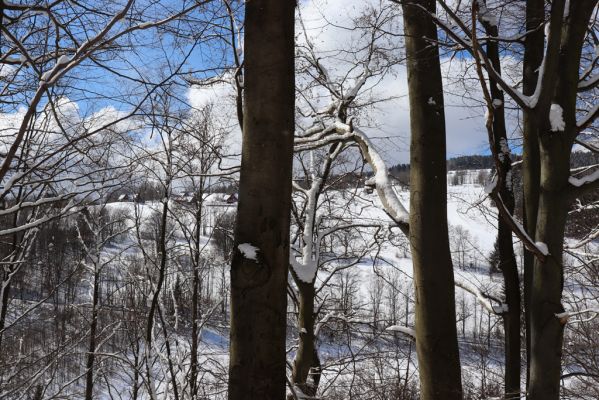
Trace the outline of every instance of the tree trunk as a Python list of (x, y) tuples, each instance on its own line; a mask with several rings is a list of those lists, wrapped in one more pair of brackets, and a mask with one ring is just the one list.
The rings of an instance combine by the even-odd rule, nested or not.
[[(294, 120), (294, 16), (295, 2), (290, 0), (253, 0), (245, 3), (245, 72), (244, 77), (245, 103), (242, 156), (235, 244), (231, 268), (231, 328), (230, 335), (229, 400), (249, 399), (280, 400), (285, 397), (286, 368), (286, 318), (287, 296), (286, 290), (289, 259), (289, 238)], [(238, 246), (243, 244), (248, 244), (257, 248), (256, 258), (241, 252)]]
[[(542, 192), (539, 204), (539, 212), (537, 226), (537, 240), (546, 244), (550, 253), (544, 262), (535, 260), (531, 298), (531, 349), (529, 393), (529, 400), (546, 400), (559, 399), (563, 326), (555, 314), (563, 312), (561, 297), (563, 285), (562, 251), (566, 218), (567, 202), (561, 187), (549, 188), (547, 184), (542, 184)], [(565, 164), (567, 172), (569, 165), (562, 162), (562, 168)], [(568, 156), (565, 161), (570, 161)], [(558, 161), (552, 160), (553, 164)]]
[(561, 302), (564, 276), (563, 271), (563, 244), (568, 208), (573, 200), (572, 188), (569, 183), (570, 171), (570, 156), (573, 143), (578, 133), (576, 118), (577, 93), (581, 52), (589, 20), (598, 0), (580, 0), (575, 2), (570, 2), (568, 15), (562, 28), (561, 45), (557, 67), (559, 71), (552, 103), (560, 106), (563, 111), (564, 128), (553, 130), (548, 117), (548, 109), (543, 114), (541, 109), (538, 116), (540, 121), (539, 151), (541, 163), (540, 191), (535, 240), (546, 244), (549, 254), (544, 260), (535, 259), (531, 292), (531, 340), (530, 381), (528, 386), (529, 400), (559, 400), (562, 349), (563, 343), (563, 322), (555, 315), (564, 311)]
[[(163, 284), (166, 277), (167, 257), (167, 251), (166, 244), (167, 240), (166, 235), (168, 216), (168, 205), (170, 185), (170, 178), (168, 178), (165, 188), (159, 231), (158, 243), (156, 243), (159, 260), (159, 267), (158, 276), (155, 283), (147, 319), (145, 337), (146, 341), (145, 344), (146, 380), (151, 400), (157, 399), (154, 390), (152, 371), (152, 363), (150, 359), (150, 355), (153, 349), (153, 330), (155, 323), (155, 315), (159, 306), (159, 300)], [(147, 278), (152, 279), (151, 275)]]
[[(525, 228), (530, 237), (534, 238), (538, 208), (540, 180), (540, 161), (538, 145), (538, 122), (532, 110), (524, 109), (523, 114), (523, 161), (522, 170), (524, 206), (523, 214)], [(526, 31), (531, 33), (526, 35), (524, 46), (523, 69), (523, 94), (529, 96), (533, 94), (537, 85), (538, 70), (543, 59), (544, 43), (544, 31), (542, 26), (544, 19), (544, 0), (528, 0), (526, 4)], [(534, 257), (532, 253), (524, 248), (524, 305), (525, 321), (527, 368), (527, 387), (529, 382), (530, 362), (530, 303)]]
[[(505, 379), (504, 390), (506, 398), (518, 398), (520, 394), (521, 363), (520, 356), (520, 313), (521, 309), (520, 280), (513, 245), (511, 226), (498, 214), (498, 230), (497, 247), (499, 258), (499, 267), (504, 278), (506, 303), (508, 307), (508, 312), (502, 315), (505, 335), (504, 347), (505, 367)], [(513, 216), (515, 207), (515, 202), (511, 178), (511, 159), (508, 146), (505, 118), (504, 94), (495, 80), (489, 78), (490, 93), (493, 103), (493, 121), (492, 128), (495, 151), (499, 155), (498, 162), (498, 172), (500, 185), (499, 193), (508, 212)], [(487, 55), (496, 71), (501, 74), (501, 63), (498, 42), (489, 40), (487, 44)], [(499, 37), (498, 26), (484, 22), (486, 32), (489, 37)]]
[(191, 309), (192, 317), (191, 357), (190, 374), (190, 396), (192, 400), (196, 399), (197, 395), (198, 385), (197, 379), (198, 375), (198, 355), (200, 328), (200, 322), (199, 305), (201, 301), (200, 274), (200, 265), (201, 259), (200, 255), (201, 243), (201, 228), (204, 190), (203, 192), (203, 183), (201, 183), (202, 190), (199, 191), (199, 199), (197, 203), (197, 209), (195, 217), (195, 226), (193, 242), (194, 246), (193, 262), (192, 295), (192, 305)]
[[(315, 344), (314, 325), (315, 321), (314, 306), (315, 292), (314, 283), (306, 283), (297, 279), (295, 280), (299, 290), (299, 319), (298, 319), (300, 331), (299, 338), (299, 346), (295, 357), (292, 376), (292, 382), (301, 389), (304, 394), (310, 396), (315, 396), (320, 378), (319, 373), (320, 362)], [(314, 375), (309, 383), (311, 369)]]
[(504, 390), (506, 398), (519, 398), (520, 394), (521, 365), (520, 350), (521, 346), (520, 333), (520, 291), (518, 269), (513, 249), (512, 236), (512, 231), (505, 221), (499, 219), (499, 225), (498, 238), (499, 246), (500, 266), (504, 278), (506, 303), (508, 307), (508, 311), (503, 316), (503, 321), (505, 336), (504, 348), (505, 354), (505, 381)]
[(94, 273), (93, 284), (92, 313), (90, 325), (90, 334), (86, 364), (86, 379), (85, 400), (93, 400), (94, 373), (94, 369), (96, 346), (96, 337), (98, 314), (99, 286), (99, 273), (98, 267), (96, 264)]
[(462, 394), (459, 353), (456, 326), (454, 277), (449, 245), (447, 217), (446, 146), (443, 91), (437, 42), (437, 29), (429, 13), (435, 13), (435, 0), (405, 1), (403, 5), (410, 109), (411, 145), (410, 155), (410, 226), (409, 233), (413, 259), (416, 300), (416, 341), (421, 389), (421, 399), (462, 399)]

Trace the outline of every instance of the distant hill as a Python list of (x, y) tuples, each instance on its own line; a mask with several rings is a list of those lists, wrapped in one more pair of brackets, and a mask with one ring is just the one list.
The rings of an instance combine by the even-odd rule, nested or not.
[(485, 169), (490, 169), (494, 167), (494, 163), (493, 159), (491, 155), (467, 155), (465, 156), (455, 157), (447, 160), (447, 167), (448, 171), (472, 170)]
[[(494, 169), (494, 162), (491, 155), (466, 155), (464, 156), (454, 157), (447, 160), (447, 170), (450, 171), (477, 170), (486, 169)], [(599, 154), (591, 152), (581, 151), (574, 151), (571, 156), (571, 167), (574, 168), (599, 164)], [(402, 181), (409, 175), (410, 164), (396, 164), (389, 168), (390, 174)], [(517, 161), (521, 160), (521, 154), (512, 154), (512, 161)]]

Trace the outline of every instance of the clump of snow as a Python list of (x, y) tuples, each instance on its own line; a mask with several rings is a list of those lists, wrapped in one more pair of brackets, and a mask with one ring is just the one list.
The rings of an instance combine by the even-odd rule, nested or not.
[(394, 325), (384, 329), (387, 331), (395, 332), (399, 332), (407, 335), (415, 339), (416, 337), (416, 333), (414, 329), (404, 326), (398, 325)]
[(549, 255), (549, 251), (547, 246), (545, 243), (541, 242), (536, 242), (535, 245), (540, 252), (544, 255), (546, 256)]
[(54, 70), (52, 69), (43, 73), (40, 79), (42, 81), (47, 81), (50, 77)]
[(569, 318), (570, 314), (570, 313), (565, 311), (565, 312), (560, 313), (556, 313), (555, 315), (558, 319)]
[(503, 105), (503, 101), (499, 99), (493, 99), (492, 103), (494, 108), (498, 108), (502, 106)]
[(58, 66), (66, 64), (70, 62), (71, 61), (71, 57), (66, 55), (62, 55), (57, 61), (56, 65)]
[(299, 262), (294, 256), (290, 254), (290, 265), (297, 276), (302, 282), (309, 283), (313, 282), (316, 276), (317, 271), (318, 267), (317, 262), (313, 260), (303, 260), (307, 262)]
[(257, 254), (259, 250), (260, 249), (254, 246), (249, 243), (243, 243), (238, 245), (238, 248), (242, 255), (247, 259), (253, 260), (257, 262)]
[(435, 106), (436, 104), (435, 100), (431, 97), (429, 97), (428, 102), (429, 105)]
[(563, 111), (562, 107), (558, 104), (551, 104), (549, 116), (551, 127), (551, 131), (564, 131), (565, 127), (565, 123), (563, 119)]

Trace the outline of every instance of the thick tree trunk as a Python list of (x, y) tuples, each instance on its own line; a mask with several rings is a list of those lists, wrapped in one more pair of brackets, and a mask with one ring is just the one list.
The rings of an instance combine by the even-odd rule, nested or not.
[[(229, 400), (270, 399), (282, 400), (285, 396), (286, 354), (285, 344), (286, 332), (287, 281), (289, 258), (289, 236), (294, 120), (294, 16), (295, 0), (253, 0), (245, 3), (245, 103), (242, 157), (237, 220), (235, 234), (235, 246), (231, 269), (231, 316), (229, 382)], [(241, 244), (257, 247), (256, 258), (239, 250)]]
[(409, 233), (413, 259), (416, 300), (416, 341), (421, 389), (421, 399), (462, 399), (462, 392), (459, 355), (456, 326), (454, 277), (449, 245), (447, 218), (446, 148), (443, 90), (437, 41), (437, 29), (429, 13), (435, 13), (435, 0), (430, 0), (403, 2), (410, 110), (411, 133), (410, 214), (410, 228)]
[(546, 244), (549, 254), (545, 260), (535, 260), (532, 280), (530, 332), (531, 339), (529, 396), (530, 400), (559, 400), (562, 349), (563, 343), (563, 322), (555, 315), (564, 311), (561, 303), (564, 277), (563, 272), (563, 243), (568, 207), (573, 200), (570, 186), (568, 180), (570, 176), (570, 154), (574, 140), (578, 133), (576, 121), (576, 106), (580, 59), (584, 39), (591, 14), (597, 4), (597, 0), (580, 0), (575, 2), (570, 2), (568, 16), (563, 25), (558, 64), (559, 71), (552, 103), (562, 108), (564, 125), (563, 129), (558, 129), (549, 122), (549, 110), (539, 111), (540, 126), (539, 147), (541, 172), (540, 191), (535, 240)]
[[(525, 228), (530, 237), (534, 239), (538, 206), (540, 178), (540, 161), (538, 145), (538, 135), (537, 120), (531, 110), (523, 110), (523, 164), (522, 168), (524, 207), (523, 211)], [(526, 4), (526, 29), (529, 33), (526, 37), (524, 45), (523, 72), (523, 94), (529, 96), (533, 94), (537, 85), (538, 70), (543, 59), (544, 41), (543, 23), (544, 19), (544, 0), (528, 0)], [(532, 274), (534, 262), (534, 254), (524, 249), (524, 302), (527, 364), (527, 387), (529, 382), (530, 362), (530, 302), (532, 282)]]
[[(552, 187), (553, 185), (542, 184), (542, 192), (539, 205), (539, 211), (537, 229), (537, 240), (546, 244), (550, 253), (544, 262), (535, 260), (531, 298), (531, 349), (529, 393), (529, 400), (546, 400), (559, 399), (563, 326), (555, 314), (563, 312), (561, 297), (563, 284), (562, 249), (563, 244), (566, 213), (568, 202), (562, 187)], [(569, 157), (560, 163), (568, 169)], [(552, 160), (553, 164), (559, 160)]]

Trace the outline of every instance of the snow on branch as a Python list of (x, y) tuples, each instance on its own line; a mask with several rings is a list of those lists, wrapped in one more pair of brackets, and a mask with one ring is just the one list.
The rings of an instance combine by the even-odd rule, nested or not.
[(363, 156), (367, 161), (373, 170), (374, 174), (374, 178), (373, 183), (385, 210), (397, 225), (406, 233), (409, 227), (409, 213), (399, 199), (393, 187), (389, 178), (387, 168), (382, 158), (378, 153), (369, 139), (360, 129), (353, 128), (354, 138), (359, 146)]
[[(478, 288), (474, 285), (469, 282), (462, 280), (455, 276), (455, 286), (456, 286), (474, 295), (480, 304), (488, 311), (494, 314), (499, 315), (503, 314), (508, 312), (508, 306), (497, 299), (489, 295), (484, 293)], [(491, 299), (495, 301), (500, 305), (496, 306), (491, 303)]]
[(579, 145), (583, 147), (592, 152), (599, 153), (599, 147), (596, 146), (590, 143), (588, 143), (578, 139), (575, 139), (574, 142)]
[(595, 74), (588, 79), (580, 81), (578, 84), (578, 91), (583, 92), (581, 91), (586, 91), (591, 90), (596, 87), (599, 83), (599, 74)]
[[(561, 313), (556, 313), (555, 316), (559, 319), (562, 324), (571, 323), (576, 323), (587, 322), (592, 320), (596, 318), (599, 314), (599, 308), (589, 308), (591, 309), (586, 309), (579, 311), (575, 311), (571, 312), (565, 311)], [(591, 314), (588, 318), (580, 319), (570, 320), (570, 318), (584, 314)]]
[(308, 135), (295, 139), (295, 150), (298, 151), (325, 146), (336, 141), (341, 141), (352, 140), (357, 143), (364, 158), (373, 170), (374, 174), (374, 178), (372, 181), (385, 211), (404, 233), (407, 233), (409, 229), (409, 213), (402, 204), (394, 190), (384, 161), (366, 134), (361, 130), (353, 126), (352, 120), (346, 123), (338, 119), (328, 127), (315, 130), (311, 136)]
[(599, 184), (599, 169), (596, 169), (593, 173), (579, 178), (572, 176), (569, 177), (568, 181), (573, 189), (577, 192), (585, 192), (589, 190), (595, 189)]
[(577, 121), (577, 126), (579, 131), (581, 131), (585, 129), (591, 125), (597, 117), (599, 114), (599, 103), (597, 103), (593, 108), (589, 110), (581, 120)]
[(514, 217), (509, 211), (505, 205), (495, 186), (489, 194), (489, 195), (496, 205), (499, 213), (507, 224), (509, 225), (512, 231), (522, 242), (526, 249), (534, 254), (540, 261), (544, 262), (545, 258), (549, 255), (548, 247), (543, 243), (534, 241), (528, 234), (524, 228)]
[[(597, 228), (596, 228), (590, 232), (585, 238), (573, 244), (569, 244), (564, 246), (565, 249), (576, 249), (582, 247), (587, 244), (593, 242), (594, 240), (599, 238), (599, 229)], [(595, 205), (595, 208), (599, 208), (599, 205)]]
[(385, 331), (392, 332), (399, 332), (404, 334), (408, 336), (415, 341), (416, 339), (416, 331), (412, 328), (405, 326), (397, 325), (393, 325), (386, 328)]

